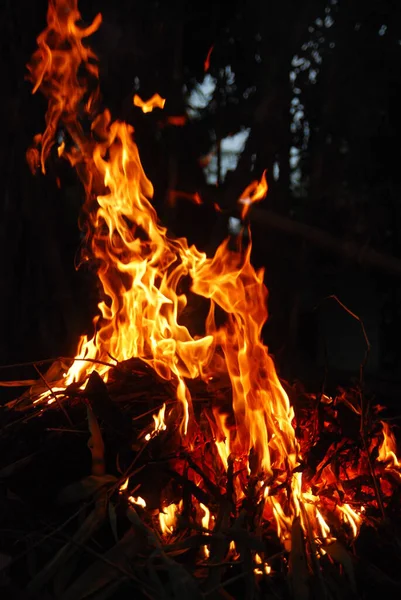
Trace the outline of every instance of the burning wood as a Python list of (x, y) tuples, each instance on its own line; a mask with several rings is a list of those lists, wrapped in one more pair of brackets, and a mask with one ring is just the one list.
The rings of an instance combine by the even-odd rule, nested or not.
[[(120, 504), (137, 537), (128, 554), (156, 560), (159, 569), (180, 573), (183, 598), (200, 590), (179, 562), (173, 562), (174, 552), (193, 552), (191, 571), (203, 580), (207, 595), (221, 587), (225, 571), (233, 565), (252, 577), (247, 594), (254, 587), (253, 574), (264, 579), (281, 570), (283, 551), (290, 554), (291, 577), (309, 589), (309, 568), (299, 568), (302, 556), (317, 574), (316, 560), (324, 561), (337, 547), (337, 563), (346, 563), (348, 555), (339, 551), (339, 541), (356, 539), (366, 513), (378, 510), (367, 453), (359, 437), (360, 409), (348, 399), (348, 418), (355, 430), (355, 438), (345, 437), (340, 415), (345, 399), (306, 396), (291, 404), (260, 335), (267, 316), (263, 270), (256, 271), (250, 262), (251, 244), (233, 251), (226, 239), (211, 259), (183, 239), (172, 239), (159, 221), (150, 200), (154, 189), (143, 171), (132, 125), (113, 120), (108, 109), (101, 109), (96, 55), (82, 42), (101, 26), (100, 14), (88, 28), (81, 28), (77, 0), (52, 0), (48, 6), (48, 26), (38, 38), (38, 47), (28, 67), (35, 91), (40, 90), (48, 99), (45, 129), (28, 153), (30, 164), (44, 171), (61, 123), (68, 134), (57, 154), (77, 169), (85, 188), (84, 226), (89, 257), (95, 262), (103, 293), (92, 337), (83, 336), (65, 374), (43, 382), (19, 407), (38, 417), (56, 413), (58, 405), (72, 407), (77, 418), (85, 404), (91, 428), (93, 472), (79, 490), (80, 497), (96, 497), (96, 528), (109, 501), (114, 533), (118, 536), (115, 502)], [(370, 431), (368, 452), (377, 455), (373, 477), (379, 478), (385, 507), (399, 482), (400, 470), (394, 439), (388, 425), (375, 424)], [(210, 305), (203, 336), (195, 336), (180, 321), (189, 300), (184, 283), (190, 277), (191, 291)], [(97, 420), (101, 419), (112, 446), (119, 439), (120, 478), (105, 475), (104, 443)], [(241, 197), (244, 219), (252, 203), (265, 197), (268, 185), (264, 174), (261, 182), (251, 182)], [(136, 102), (145, 113), (164, 100), (157, 96), (154, 103)], [(94, 529), (88, 526), (76, 543), (85, 544)], [(39, 573), (39, 589), (51, 576), (50, 571)], [(83, 118), (92, 122), (89, 135), (82, 125)], [(205, 577), (200, 574), (206, 559), (209, 571)], [(74, 583), (62, 598), (73, 597)], [(158, 477), (144, 476), (147, 468)], [(152, 598), (152, 585), (145, 587)], [(125, 536), (116, 544), (126, 544)]]

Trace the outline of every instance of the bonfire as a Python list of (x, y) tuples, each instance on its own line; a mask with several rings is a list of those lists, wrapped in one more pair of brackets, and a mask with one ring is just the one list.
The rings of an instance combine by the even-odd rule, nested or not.
[[(37, 38), (38, 47), (28, 66), (33, 91), (44, 94), (48, 102), (44, 132), (37, 135), (26, 156), (32, 172), (46, 174), (48, 159), (68, 161), (81, 180), (86, 195), (80, 222), (85, 236), (84, 260), (94, 264), (102, 292), (91, 335), (81, 337), (75, 357), (34, 365), (38, 373), (33, 381), (8, 382), (29, 389), (6, 407), (3, 437), (9, 446), (22, 425), (30, 440), (28, 458), (15, 448), (13, 463), (1, 471), (2, 478), (13, 476), (22, 486), (42, 449), (38, 431), (47, 432), (45, 459), (50, 449), (62, 462), (60, 435), (74, 434), (74, 449), (82, 459), (78, 479), (58, 488), (51, 508), (37, 507), (36, 519), (45, 528), (33, 543), (39, 552), (39, 564), (23, 584), (27, 597), (70, 599), (120, 597), (120, 593), (136, 593), (138, 598), (325, 598), (358, 597), (355, 548), (361, 529), (377, 532), (390, 517), (396, 520), (401, 471), (393, 429), (380, 418), (380, 407), (372, 410), (361, 385), (331, 398), (324, 394), (300, 394), (278, 377), (273, 360), (261, 337), (268, 314), (263, 270), (255, 270), (251, 262), (252, 242), (246, 219), (253, 203), (264, 198), (268, 190), (266, 176), (251, 182), (239, 199), (244, 234), (222, 242), (214, 256), (208, 256), (182, 238), (173, 238), (159, 220), (152, 203), (153, 187), (142, 167), (133, 126), (115, 119), (102, 104), (98, 78), (98, 59), (86, 41), (101, 25), (101, 15), (84, 28), (76, 0), (49, 0), (46, 29)], [(202, 334), (193, 334), (185, 314), (195, 297), (207, 310)], [(146, 102), (137, 95), (132, 100), (144, 113), (163, 108), (165, 100), (157, 94)], [(4, 562), (10, 578), (26, 553), (19, 549)], [(396, 594), (398, 584), (389, 576), (380, 583)], [(61, 127), (65, 133), (62, 141), (56, 136)]]

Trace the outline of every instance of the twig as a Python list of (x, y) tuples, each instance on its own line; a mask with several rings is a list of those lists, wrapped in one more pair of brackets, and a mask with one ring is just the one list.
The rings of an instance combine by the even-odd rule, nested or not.
[(395, 257), (375, 251), (373, 248), (361, 246), (352, 241), (338, 238), (323, 230), (279, 214), (273, 211), (259, 208), (253, 208), (250, 214), (251, 225), (262, 228), (267, 226), (287, 234), (302, 238), (306, 241), (331, 253), (343, 256), (349, 260), (353, 260), (368, 267), (374, 268), (384, 272), (390, 273), (399, 277), (401, 274), (401, 260)]
[[(148, 445), (152, 438), (148, 439), (150, 440), (146, 440), (142, 447), (135, 456), (131, 462), (128, 468), (123, 472), (121, 476), (111, 488), (110, 487), (109, 493), (111, 494), (115, 492), (126, 479), (132, 477), (134, 473), (132, 470), (136, 462), (143, 452)], [(145, 468), (147, 464), (144, 464), (135, 471), (138, 472)]]
[(90, 448), (92, 456), (92, 475), (101, 476), (105, 474), (104, 448), (104, 444), (100, 428), (96, 417), (89, 402), (87, 402), (87, 407), (88, 427), (91, 436), (87, 446)]
[(335, 294), (324, 297), (315, 308), (315, 310), (319, 308), (322, 303), (327, 300), (331, 299), (335, 300), (344, 311), (352, 317), (359, 322), (362, 331), (366, 346), (364, 357), (360, 367), (363, 369), (366, 365), (369, 355), (371, 349), (371, 345), (367, 335), (365, 327), (363, 322), (361, 318), (349, 309)]
[(365, 354), (359, 368), (359, 391), (361, 411), (360, 433), (362, 441), (367, 457), (371, 477), (374, 489), (376, 500), (383, 519), (385, 518), (384, 504), (382, 499), (381, 492), (374, 470), (374, 466), (370, 455), (369, 448), (366, 423), (367, 417), (367, 407), (365, 406), (364, 385), (364, 371), (368, 360), (371, 347), (364, 324), (361, 318), (352, 311), (335, 295), (329, 295), (322, 300), (334, 299), (344, 311), (360, 323), (361, 328), (366, 346)]
[(131, 420), (134, 421), (139, 420), (148, 415), (154, 413), (159, 410), (165, 405), (175, 404), (178, 401), (174, 400), (167, 400), (161, 404), (137, 416), (133, 417), (131, 417)]
[(119, 362), (110, 352), (107, 352), (107, 354), (109, 357), (111, 359), (116, 362), (117, 366)]
[(46, 359), (39, 361), (33, 361), (18, 363), (6, 365), (0, 365), (0, 370), (4, 370), (9, 369), (23, 367), (28, 366), (41, 365), (50, 363), (59, 360), (59, 358), (49, 358), (51, 359)]
[(38, 382), (35, 380), (13, 380), (11, 381), (0, 381), (0, 387), (26, 387), (35, 385)]
[(57, 396), (53, 391), (51, 387), (45, 378), (36, 365), (37, 364), (33, 364), (33, 366), (48, 389), (52, 397), (56, 402), (64, 414), (70, 425), (73, 426), (73, 423), (66, 410), (64, 406), (59, 400)]
[(65, 433), (71, 433), (86, 434), (86, 432), (80, 430), (74, 429), (56, 428), (46, 428), (46, 431), (58, 432)]
[(205, 562), (201, 563), (197, 563), (196, 567), (202, 567), (209, 568), (227, 566), (237, 566), (243, 564), (243, 560), (239, 560), (235, 561), (224, 561), (217, 563), (209, 563)]
[(29, 366), (41, 365), (48, 364), (54, 362), (58, 360), (62, 360), (75, 362), (76, 361), (88, 362), (102, 365), (114, 368), (118, 367), (118, 364), (112, 364), (101, 360), (88, 358), (74, 357), (66, 357), (62, 356), (64, 357), (59, 357), (46, 359), (38, 361), (38, 360), (19, 363), (4, 365), (0, 365), (0, 370), (4, 370)]

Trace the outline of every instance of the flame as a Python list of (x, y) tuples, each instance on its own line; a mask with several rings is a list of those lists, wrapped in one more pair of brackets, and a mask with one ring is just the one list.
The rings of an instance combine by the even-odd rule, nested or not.
[(163, 509), (163, 511), (160, 511), (159, 516), (160, 527), (163, 535), (171, 535), (174, 531), (176, 524), (177, 520), (177, 516), (182, 507), (182, 500), (178, 505), (173, 503)]
[(129, 477), (120, 485), (119, 490), (121, 492), (126, 491), (128, 487), (129, 483)]
[[(84, 186), (86, 197), (83, 211), (88, 257), (95, 262), (102, 291), (92, 337), (81, 336), (76, 357), (108, 362), (111, 355), (120, 362), (137, 356), (174, 385), (180, 416), (181, 445), (192, 448), (198, 429), (186, 380), (200, 377), (208, 384), (215, 376), (229, 378), (232, 390), (231, 406), (224, 413), (214, 409), (210, 423), (223, 474), (233, 469), (235, 502), (242, 502), (249, 476), (265, 482), (261, 496), (265, 520), (275, 519), (279, 538), (289, 547), (293, 520), (299, 516), (306, 531), (311, 523), (318, 537), (326, 539), (329, 535), (318, 496), (308, 497), (299, 468), (302, 458), (293, 425), (294, 411), (277, 375), (273, 361), (262, 341), (262, 329), (267, 318), (264, 270), (255, 270), (251, 263), (251, 245), (233, 251), (225, 239), (212, 258), (189, 245), (185, 238), (173, 239), (159, 222), (152, 203), (153, 187), (143, 171), (132, 125), (112, 119), (109, 111), (98, 112), (99, 101), (97, 57), (83, 41), (101, 25), (100, 14), (88, 28), (81, 28), (77, 0), (50, 0), (47, 16), (47, 27), (37, 39), (39, 45), (28, 68), (35, 93), (39, 88), (48, 99), (45, 132), (37, 137), (27, 155), (32, 169), (40, 162), (43, 171), (61, 122), (68, 136), (61, 155), (77, 169)], [(181, 284), (190, 278), (192, 291), (210, 304), (203, 335), (193, 335), (180, 321), (189, 300)], [(110, 366), (77, 360), (70, 368), (63, 383), (84, 385), (86, 378), (94, 369), (107, 381)], [(246, 217), (250, 205), (266, 196), (268, 188), (264, 172), (261, 181), (251, 183), (241, 196), (242, 218)], [(165, 535), (173, 532), (180, 505), (170, 504), (160, 515), (160, 528)], [(355, 533), (358, 527), (358, 516), (347, 504), (340, 509)], [(154, 433), (166, 429), (164, 405), (154, 419)], [(91, 119), (91, 134), (86, 133), (80, 123), (83, 116)], [(144, 499), (129, 497), (132, 502), (146, 507)], [(226, 316), (216, 321), (216, 311)], [(206, 507), (202, 507), (205, 521), (208, 516)]]
[(57, 149), (58, 155), (60, 157), (61, 157), (64, 151), (65, 147), (65, 143), (63, 140), (60, 145), (59, 145)]
[(395, 437), (391, 430), (391, 429), (387, 422), (381, 421), (383, 437), (383, 440), (380, 446), (377, 460), (381, 462), (387, 463), (386, 468), (400, 468), (401, 464), (397, 456), (397, 447)]
[(147, 113), (152, 112), (154, 108), (158, 108), (163, 109), (165, 104), (166, 100), (158, 94), (154, 94), (149, 100), (143, 101), (136, 93), (133, 98), (133, 104), (138, 107), (142, 109), (143, 113)]
[(268, 190), (268, 186), (266, 178), (266, 169), (262, 175), (260, 182), (256, 180), (249, 184), (242, 194), (238, 202), (243, 205), (241, 214), (241, 218), (244, 219), (248, 213), (251, 205), (252, 204), (265, 198)]
[(155, 431), (159, 431), (166, 430), (167, 427), (165, 423), (165, 413), (166, 407), (165, 402), (157, 415), (153, 415), (153, 417), (155, 424)]
[(129, 502), (138, 506), (141, 506), (142, 508), (146, 508), (146, 502), (143, 498), (139, 496), (137, 497), (129, 496), (128, 498)]
[[(262, 559), (259, 554), (255, 553), (255, 563), (259, 566), (254, 569), (254, 573), (257, 575), (268, 575), (272, 572), (270, 571), (272, 570), (270, 566), (267, 562), (263, 562)], [(263, 569), (262, 571), (262, 567), (263, 565)]]
[(236, 546), (234, 540), (231, 540), (229, 546), (229, 551), (231, 554), (231, 559), (234, 561), (239, 559), (240, 558), (240, 554), (237, 551)]
[(229, 429), (227, 426), (227, 415), (222, 415), (217, 412), (217, 410), (214, 410), (214, 416), (216, 421), (219, 425), (219, 429), (220, 437), (223, 433), (224, 438), (219, 440), (215, 440), (216, 447), (218, 451), (218, 453), (226, 471), (228, 470), (228, 461), (230, 454), (230, 434)]
[[(47, 13), (47, 20), (48, 26), (37, 38), (38, 48), (28, 66), (29, 76), (34, 85), (32, 93), (40, 89), (48, 99), (48, 108), (46, 114), (46, 128), (43, 136), (36, 136), (34, 143), (41, 146), (40, 161), (43, 173), (45, 172), (45, 161), (54, 143), (55, 127), (63, 114), (64, 119), (72, 118), (74, 122), (70, 128), (70, 133), (78, 146), (83, 138), (82, 128), (75, 117), (81, 111), (89, 115), (97, 97), (97, 89), (86, 99), (88, 82), (91, 78), (98, 79), (97, 57), (92, 50), (83, 44), (83, 40), (93, 34), (100, 26), (102, 18), (99, 13), (91, 25), (85, 28), (81, 28), (76, 24), (82, 19), (77, 7), (77, 0), (50, 0)], [(80, 67), (84, 67), (83, 71), (78, 74)]]
[(351, 528), (354, 537), (357, 537), (359, 529), (361, 522), (361, 516), (356, 513), (347, 503), (343, 505), (338, 507), (343, 516), (343, 520), (348, 523)]
[(165, 413), (166, 407), (165, 402), (162, 407), (159, 411), (157, 415), (153, 415), (154, 424), (154, 428), (152, 433), (151, 434), (149, 433), (145, 436), (145, 440), (148, 441), (156, 434), (161, 431), (163, 431), (167, 429), (167, 427), (165, 423)]
[[(203, 528), (206, 529), (210, 529), (211, 521), (211, 514), (209, 509), (204, 504), (200, 503), (200, 507), (204, 513), (202, 518), (201, 519), (201, 523)], [(209, 546), (204, 545), (203, 548), (204, 557), (208, 559), (210, 555), (210, 551), (208, 547)]]

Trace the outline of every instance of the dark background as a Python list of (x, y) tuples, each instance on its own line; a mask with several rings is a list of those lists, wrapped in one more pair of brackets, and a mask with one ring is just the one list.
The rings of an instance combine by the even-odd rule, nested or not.
[[(229, 5), (215, 0), (191, 1), (81, 0), (79, 7), (86, 23), (100, 10), (105, 21), (91, 44), (100, 57), (103, 103), (111, 108), (113, 116), (133, 123), (145, 170), (155, 186), (155, 204), (164, 223), (177, 235), (184, 235), (210, 253), (227, 234), (228, 215), (235, 215), (237, 199), (248, 183), (266, 169), (270, 188), (267, 199), (252, 211), (253, 259), (256, 266), (265, 266), (270, 316), (264, 335), (282, 376), (316, 389), (328, 372), (329, 386), (351, 382), (365, 353), (360, 324), (325, 296), (335, 294), (364, 321), (372, 346), (367, 375), (372, 392), (394, 400), (400, 388), (401, 276), (400, 148), (401, 124), (401, 4), (387, 0), (235, 1)], [(6, 364), (74, 353), (79, 335), (90, 329), (98, 298), (96, 280), (89, 268), (74, 269), (81, 240), (77, 224), (83, 191), (73, 172), (62, 161), (50, 160), (48, 176), (31, 176), (24, 156), (34, 134), (43, 131), (46, 102), (39, 94), (32, 97), (25, 66), (36, 46), (35, 39), (45, 26), (47, 1), (3, 0), (0, 10), (2, 87), (0, 233), (0, 364)], [(168, 117), (187, 115), (192, 90), (204, 80), (204, 60), (213, 43), (209, 75), (216, 81), (215, 93), (205, 108), (190, 112), (184, 126), (172, 126)], [(221, 140), (245, 127), (251, 131), (235, 169), (224, 174)], [(167, 99), (165, 110), (145, 115), (131, 104), (136, 91), (145, 99), (157, 92)], [(208, 183), (200, 162), (212, 151), (219, 165), (218, 186)], [(205, 203), (199, 207), (179, 198), (172, 207), (170, 190), (199, 192)], [(216, 201), (227, 211), (220, 215), (212, 208)]]

